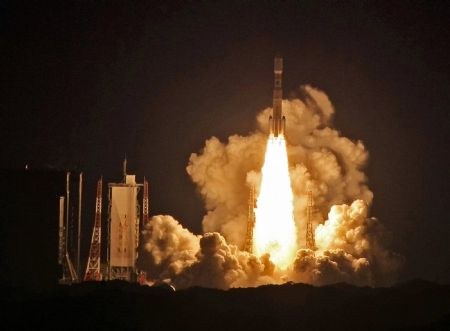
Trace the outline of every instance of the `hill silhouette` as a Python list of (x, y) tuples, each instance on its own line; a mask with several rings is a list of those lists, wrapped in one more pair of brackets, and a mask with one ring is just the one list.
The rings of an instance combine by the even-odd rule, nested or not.
[(179, 330), (450, 330), (450, 285), (442, 285), (420, 280), (414, 280), (388, 288), (357, 287), (343, 283), (321, 287), (302, 284), (267, 285), (256, 288), (238, 288), (225, 291), (216, 289), (196, 288), (174, 291), (166, 287), (149, 287), (120, 281), (83, 283), (71, 286), (58, 286), (50, 291), (40, 293), (11, 288), (2, 289), (3, 325), (15, 329), (58, 329), (77, 330), (84, 329)]

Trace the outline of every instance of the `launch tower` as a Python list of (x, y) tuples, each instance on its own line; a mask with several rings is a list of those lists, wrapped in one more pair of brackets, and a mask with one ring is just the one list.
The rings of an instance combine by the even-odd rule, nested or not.
[(70, 176), (71, 172), (66, 172), (66, 196), (61, 196), (59, 206), (59, 234), (58, 257), (58, 263), (62, 268), (62, 276), (59, 280), (59, 284), (70, 284), (78, 282), (78, 275), (70, 257), (69, 250), (69, 239), (70, 216)]
[(100, 178), (97, 184), (96, 211), (94, 224), (89, 255), (84, 281), (89, 281), (96, 280), (98, 281), (102, 279), (100, 268), (101, 254), (101, 222), (102, 200), (102, 178)]
[(306, 238), (306, 244), (307, 248), (313, 251), (315, 251), (316, 247), (315, 246), (315, 240), (312, 222), (313, 214), (313, 201), (312, 192), (310, 189), (307, 194), (308, 199), (307, 202), (307, 217)]
[(250, 190), (249, 203), (248, 209), (247, 228), (245, 243), (245, 247), (244, 248), (247, 252), (252, 253), (253, 251), (253, 233), (255, 222), (255, 214), (254, 210), (256, 206), (255, 190), (253, 185)]
[(124, 179), (122, 183), (109, 183), (109, 205), (108, 238), (107, 271), (109, 281), (110, 280), (118, 279), (130, 281), (136, 281), (137, 275), (136, 263), (137, 259), (137, 250), (139, 242), (139, 230), (140, 208), (138, 201), (138, 192), (143, 185), (136, 183), (135, 176), (127, 174), (125, 158), (123, 172)]
[(144, 176), (143, 193), (143, 200), (142, 204), (143, 212), (142, 223), (142, 227), (143, 227), (148, 223), (149, 217), (149, 207), (148, 188), (148, 182)]

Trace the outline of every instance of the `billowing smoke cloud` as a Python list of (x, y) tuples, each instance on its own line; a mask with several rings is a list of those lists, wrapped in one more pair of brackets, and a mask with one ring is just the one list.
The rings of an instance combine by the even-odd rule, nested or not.
[(316, 254), (309, 249), (299, 249), (293, 270), (293, 278), (297, 280), (320, 285), (335, 282), (346, 282), (361, 285), (380, 285), (388, 283), (392, 280), (393, 273), (399, 266), (401, 258), (397, 255), (385, 249), (382, 244), (386, 236), (385, 230), (381, 223), (375, 218), (368, 218), (368, 205), (362, 200), (356, 200), (350, 205), (337, 205), (332, 207), (324, 224), (319, 224), (315, 231), (315, 235), (317, 250)]
[(235, 245), (227, 244), (223, 236), (216, 232), (206, 234), (202, 236), (196, 236), (191, 233), (170, 216), (154, 216), (147, 225), (143, 232), (145, 242), (143, 264), (143, 268), (148, 270), (147, 277), (151, 279), (169, 281), (178, 288), (193, 286), (209, 287), (226, 289), (230, 287), (245, 287), (277, 282), (272, 277), (274, 273), (274, 266), (269, 260), (268, 255), (258, 258), (253, 255), (238, 249)]
[(187, 170), (192, 179), (196, 183), (205, 201), (207, 213), (203, 220), (203, 231), (208, 232), (220, 232), (230, 242), (242, 246), (245, 234), (248, 203), (248, 194), (249, 190), (246, 181), (247, 174), (256, 169), (261, 169), (264, 155), (267, 136), (260, 133), (258, 133), (245, 137), (235, 135), (230, 137), (226, 145), (214, 137), (207, 140), (202, 154), (192, 154), (188, 165)]
[(200, 237), (193, 234), (188, 230), (184, 228), (174, 219), (170, 216), (159, 215), (152, 217), (151, 221), (147, 224), (143, 232), (144, 250), (144, 257), (140, 259), (142, 266), (147, 272), (147, 276), (151, 279), (162, 280), (167, 279), (171, 279), (196, 261), (195, 255), (199, 249)]
[[(321, 91), (306, 86), (301, 88), (305, 101), (298, 99), (283, 102), (283, 112), (286, 117), (289, 162), (292, 166), (290, 173), (294, 197), (294, 211), (300, 240), (305, 237), (303, 232), (306, 206), (306, 193), (308, 189), (313, 191), (315, 203), (322, 215), (326, 215), (333, 205), (351, 202), (356, 199), (362, 199), (370, 205), (373, 195), (366, 185), (366, 177), (362, 170), (368, 159), (368, 154), (361, 141), (354, 142), (340, 135), (338, 131), (326, 126), (329, 122), (334, 110), (327, 96)], [(223, 143), (214, 137), (207, 140), (203, 151), (199, 154), (192, 154), (187, 170), (205, 200), (207, 213), (203, 220), (203, 228), (205, 232), (218, 231), (231, 243), (242, 246), (245, 235), (247, 202), (250, 184), (259, 187), (260, 175), (267, 139), (268, 119), (272, 108), (267, 108), (258, 115), (257, 120), (259, 131), (245, 137), (235, 135), (230, 137), (227, 143)], [(316, 223), (320, 223), (324, 220), (318, 213)], [(298, 245), (305, 245), (302, 240)]]
[(191, 155), (187, 170), (205, 202), (206, 213), (202, 222), (205, 235), (196, 237), (169, 216), (155, 216), (144, 233), (150, 274), (154, 277), (168, 278), (179, 287), (197, 285), (224, 288), (235, 286), (251, 286), (291, 279), (316, 284), (325, 284), (338, 281), (372, 285), (381, 283), (398, 267), (398, 258), (384, 248), (385, 231), (377, 219), (368, 217), (368, 208), (374, 196), (367, 185), (367, 179), (363, 170), (369, 158), (362, 141), (353, 141), (340, 135), (330, 124), (334, 109), (325, 93), (309, 86), (302, 86), (299, 91), (299, 98), (283, 102), (283, 112), (286, 117), (286, 129), (291, 180), (294, 197), (294, 215), (297, 231), (298, 247), (305, 247), (306, 209), (306, 198), (308, 189), (313, 192), (315, 207), (314, 220), (317, 248), (316, 252), (300, 249), (291, 269), (282, 274), (276, 272), (267, 257), (258, 258), (240, 250), (244, 244), (247, 221), (249, 187), (253, 186), (258, 190), (261, 178), (260, 173), (267, 141), (268, 119), (272, 108), (264, 109), (257, 117), (258, 130), (246, 136), (232, 135), (225, 143), (214, 137), (207, 140), (202, 151)]
[(274, 282), (272, 278), (274, 267), (267, 256), (260, 259), (244, 251), (240, 251), (236, 246), (227, 244), (224, 238), (218, 232), (204, 234), (200, 241), (200, 249), (196, 256), (198, 260), (183, 271), (181, 275), (174, 280), (175, 284), (181, 287), (196, 285), (198, 286), (224, 288), (235, 287), (254, 286)]

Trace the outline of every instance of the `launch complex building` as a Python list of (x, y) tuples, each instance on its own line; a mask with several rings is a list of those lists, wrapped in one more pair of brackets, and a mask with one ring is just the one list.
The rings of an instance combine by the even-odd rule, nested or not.
[[(97, 185), (96, 210), (88, 260), (85, 273), (76, 272), (71, 259), (67, 245), (69, 234), (69, 215), (64, 210), (70, 209), (70, 173), (67, 173), (66, 196), (60, 197), (59, 230), (59, 247), (58, 262), (62, 267), (62, 276), (59, 283), (70, 284), (82, 280), (86, 281), (95, 280), (113, 280), (117, 279), (129, 281), (136, 281), (146, 277), (139, 272), (137, 267), (138, 249), (141, 230), (148, 220), (148, 182), (144, 179), (142, 184), (136, 182), (136, 176), (127, 174), (126, 159), (123, 168), (123, 181), (118, 183), (108, 183), (107, 241), (106, 246), (107, 252), (106, 263), (101, 263), (102, 243), (102, 212), (103, 178), (99, 179)], [(143, 187), (142, 204), (139, 203), (138, 194)], [(80, 176), (79, 187), (82, 188), (82, 176)]]
[[(102, 210), (103, 182), (101, 177), (97, 184), (96, 210), (88, 261), (84, 275), (80, 271), (80, 229), (82, 184), (82, 172), (79, 179), (78, 216), (78, 244), (76, 270), (73, 265), (68, 248), (69, 235), (70, 186), (70, 173), (67, 173), (66, 190), (66, 195), (60, 197), (58, 262), (62, 267), (62, 277), (59, 283), (73, 283), (82, 280), (121, 280), (146, 282), (146, 274), (137, 268), (138, 249), (141, 230), (148, 221), (149, 217), (148, 182), (144, 179), (143, 183), (136, 183), (136, 176), (127, 173), (127, 160), (125, 159), (123, 165), (123, 181), (118, 183), (108, 183), (108, 211), (107, 222), (106, 263), (101, 264)], [(274, 58), (274, 74), (273, 107), (272, 114), (269, 118), (269, 138), (284, 137), (286, 132), (286, 119), (282, 112), (282, 82), (283, 60), (279, 55)], [(256, 201), (255, 188), (251, 187), (247, 220), (247, 230), (243, 248), (249, 252), (253, 252), (253, 230), (256, 222), (255, 215)], [(312, 192), (308, 190), (307, 199), (306, 245), (308, 249), (315, 250), (314, 234), (312, 226), (313, 208)], [(142, 204), (139, 203), (138, 194), (143, 187)]]

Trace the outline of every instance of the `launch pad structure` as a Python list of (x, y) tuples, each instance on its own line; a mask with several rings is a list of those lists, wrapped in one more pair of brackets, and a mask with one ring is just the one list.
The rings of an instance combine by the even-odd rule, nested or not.
[(314, 233), (312, 221), (314, 210), (312, 191), (308, 189), (307, 196), (307, 215), (306, 236), (306, 247), (311, 250), (314, 251), (316, 250)]
[(91, 243), (87, 265), (85, 274), (84, 281), (90, 281), (94, 280), (98, 281), (102, 279), (101, 268), (101, 226), (102, 204), (102, 177), (98, 180), (97, 187), (96, 206), (94, 226), (93, 229)]
[(251, 186), (250, 190), (249, 201), (248, 211), (247, 222), (247, 228), (244, 247), (244, 250), (250, 253), (253, 253), (253, 234), (255, 223), (255, 213), (256, 203), (255, 190), (254, 186)]
[(136, 183), (135, 175), (131, 175), (127, 174), (125, 158), (123, 169), (123, 182), (119, 183), (108, 183), (108, 187), (109, 191), (108, 195), (109, 199), (108, 217), (107, 254), (107, 263), (106, 278), (109, 280), (121, 279), (119, 280), (133, 281), (137, 281), (137, 269), (136, 264), (138, 255), (137, 248), (138, 250), (140, 231), (140, 206), (138, 200), (138, 193), (143, 184)]
[(71, 172), (66, 172), (66, 195), (59, 198), (59, 217), (58, 232), (59, 236), (58, 245), (58, 263), (61, 267), (62, 271), (61, 277), (58, 282), (61, 284), (70, 284), (78, 282), (80, 278), (79, 269), (80, 271), (80, 262), (78, 258), (80, 250), (80, 234), (81, 212), (82, 184), (82, 173), (80, 173), (79, 182), (78, 220), (77, 247), (77, 261), (76, 268), (73, 264), (70, 254), (71, 250), (69, 246), (71, 239), (69, 231), (73, 225), (72, 223), (73, 219), (71, 211), (72, 206), (70, 200), (71, 184), (70, 186)]
[[(109, 199), (107, 224), (106, 263), (102, 263), (102, 211), (103, 181), (102, 177), (98, 180), (95, 210), (95, 215), (89, 252), (85, 271), (82, 276), (79, 271), (80, 265), (79, 261), (80, 251), (80, 237), (82, 182), (82, 172), (79, 181), (78, 224), (76, 262), (76, 268), (72, 262), (71, 253), (73, 245), (69, 246), (69, 242), (73, 236), (73, 217), (67, 212), (70, 207), (70, 171), (66, 175), (66, 195), (59, 198), (59, 224), (58, 263), (62, 269), (62, 275), (59, 281), (60, 284), (70, 284), (87, 281), (113, 280), (118, 279), (133, 282), (138, 280), (142, 283), (146, 283), (146, 279), (140, 279), (146, 275), (137, 269), (137, 263), (140, 232), (149, 221), (149, 213), (148, 182), (144, 176), (144, 184), (136, 183), (136, 176), (128, 174), (126, 166), (127, 162), (125, 158), (123, 165), (123, 181), (119, 183), (108, 183), (108, 195)], [(137, 196), (143, 186), (142, 203), (143, 214), (141, 223), (141, 207)]]

